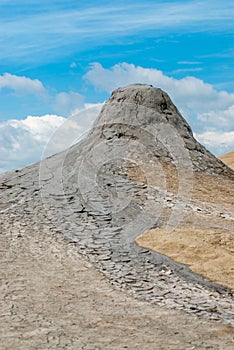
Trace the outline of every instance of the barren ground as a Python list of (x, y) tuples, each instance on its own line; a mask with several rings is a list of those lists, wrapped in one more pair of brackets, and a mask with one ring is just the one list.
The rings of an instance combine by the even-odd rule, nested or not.
[(180, 350), (185, 349), (220, 349), (231, 350), (233, 345), (233, 333), (230, 327), (178, 311), (165, 309), (159, 306), (137, 300), (113, 288), (103, 276), (99, 273), (82, 257), (78, 253), (74, 244), (70, 244), (57, 235), (42, 229), (39, 235), (34, 231), (30, 230), (20, 235), (16, 227), (9, 235), (2, 231), (0, 236), (1, 258), (1, 276), (0, 313), (1, 317), (0, 338), (0, 350), (25, 350), (70, 349), (74, 350), (115, 349), (166, 349)]
[(234, 169), (234, 151), (232, 152), (230, 152), (220, 157), (221, 160), (227, 165), (231, 168)]
[[(188, 212), (183, 221), (172, 233), (168, 233), (168, 229), (165, 227), (149, 230), (141, 234), (136, 240), (137, 244), (143, 247), (157, 251), (168, 256), (176, 261), (187, 265), (195, 272), (204, 276), (209, 280), (234, 288), (234, 243), (233, 239), (234, 227), (233, 215), (234, 211), (234, 190), (233, 181), (219, 177), (201, 173), (194, 176), (192, 201), (202, 209), (206, 209), (208, 215), (201, 215)], [(171, 168), (167, 180), (172, 191), (176, 192), (177, 188), (176, 181), (173, 180)], [(220, 158), (224, 161), (227, 161), (227, 165), (233, 165), (234, 153), (232, 152)], [(212, 211), (218, 211), (218, 215), (212, 216)], [(175, 172), (174, 177), (176, 178)]]
[[(36, 215), (35, 210), (22, 216), (17, 214), (21, 203), (17, 203), (11, 211), (1, 212), (0, 223), (0, 274), (1, 278), (0, 309), (0, 350), (34, 350), (65, 349), (73, 350), (136, 349), (163, 350), (222, 349), (229, 350), (233, 349), (233, 329), (226, 325), (167, 307), (167, 308), (138, 300), (117, 289), (82, 256), (78, 252), (76, 245), (64, 239), (51, 225), (46, 217)], [(181, 239), (186, 247), (192, 242), (196, 245), (195, 235), (199, 235), (199, 247), (201, 248), (200, 240), (205, 232), (206, 254), (214, 249), (212, 234), (217, 241), (221, 237), (221, 246), (216, 255), (228, 254), (232, 251), (228, 247), (231, 229), (233, 232), (233, 222), (221, 216), (210, 217), (195, 214), (185, 219), (181, 231), (169, 236), (178, 242), (173, 246), (179, 246)], [(200, 207), (203, 208), (205, 201), (209, 199), (208, 205), (214, 205), (215, 210), (221, 210), (225, 213), (233, 211), (233, 187), (228, 186), (228, 181), (219, 181), (215, 178), (207, 181), (203, 191), (204, 179), (198, 178), (194, 193), (194, 200), (200, 198)], [(188, 225), (193, 225), (194, 230), (190, 239), (182, 235), (187, 232)], [(212, 233), (213, 226), (226, 228), (221, 232), (217, 231)], [(230, 263), (228, 268), (226, 277), (229, 284)], [(166, 242), (167, 254), (172, 243)], [(177, 248), (179, 259), (184, 256)], [(220, 281), (220, 270), (217, 274)], [(186, 263), (192, 265), (190, 259)], [(221, 193), (220, 188), (226, 191)], [(224, 260), (218, 263), (223, 264)]]

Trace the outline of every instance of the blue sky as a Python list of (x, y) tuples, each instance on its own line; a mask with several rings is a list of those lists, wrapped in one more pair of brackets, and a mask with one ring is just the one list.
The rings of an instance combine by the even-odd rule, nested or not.
[[(233, 0), (177, 1), (128, 0), (115, 2), (105, 1), (56, 1), (0, 0), (1, 21), (0, 31), (0, 171), (11, 169), (40, 159), (42, 150), (51, 134), (68, 118), (83, 109), (90, 111), (90, 103), (99, 111), (98, 103), (104, 102), (114, 88), (134, 82), (150, 83), (167, 91), (191, 125), (198, 139), (217, 155), (234, 149), (234, 23), (234, 4)], [(82, 114), (79, 123), (82, 130), (87, 126), (88, 114)]]

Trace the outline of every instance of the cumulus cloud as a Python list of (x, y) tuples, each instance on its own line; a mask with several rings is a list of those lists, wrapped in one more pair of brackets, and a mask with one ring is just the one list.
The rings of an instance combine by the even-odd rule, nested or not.
[(92, 123), (96, 118), (101, 108), (102, 104), (98, 104), (94, 105), (85, 105), (85, 109), (81, 110), (77, 109), (68, 119), (57, 115), (29, 116), (22, 120), (16, 120), (12, 119), (0, 124), (0, 172), (6, 171), (24, 166), (33, 162), (39, 161), (42, 157), (57, 153), (64, 150), (79, 140), (79, 139), (92, 124)]
[(216, 128), (220, 130), (225, 130), (227, 129), (234, 130), (234, 104), (223, 110), (212, 110), (209, 112), (198, 114), (198, 119), (202, 122), (209, 126), (211, 128)]
[(20, 94), (27, 94), (42, 95), (46, 94), (46, 90), (42, 83), (37, 79), (31, 79), (24, 76), (18, 76), (7, 73), (6, 73), (0, 76), (0, 89), (7, 88), (14, 91), (15, 93)]
[(187, 76), (181, 79), (177, 79), (165, 75), (162, 71), (155, 69), (145, 68), (126, 63), (122, 63), (115, 65), (109, 69), (105, 69), (100, 63), (94, 63), (88, 73), (83, 77), (89, 82), (97, 88), (109, 93), (117, 87), (133, 83), (144, 83), (153, 85), (161, 88), (168, 92), (176, 103), (182, 106), (186, 106), (190, 109), (194, 109), (197, 112), (210, 112), (213, 108), (215, 103), (215, 108), (227, 108), (232, 104), (234, 104), (234, 93), (232, 94), (225, 91), (218, 91), (214, 89), (212, 85), (205, 82), (192, 76)]
[[(155, 69), (145, 68), (126, 63), (117, 64), (109, 69), (105, 69), (100, 63), (94, 63), (84, 78), (98, 89), (109, 93), (118, 87), (127, 85), (133, 83), (142, 83), (151, 84), (164, 90), (170, 95), (173, 101), (192, 126), (194, 132), (200, 135), (200, 140), (213, 152), (217, 153), (219, 145), (216, 144), (220, 140), (220, 149), (225, 150), (230, 150), (234, 149), (231, 139), (234, 126), (234, 93), (230, 93), (226, 91), (217, 91), (212, 85), (205, 82), (192, 76), (187, 76), (181, 79), (176, 79), (166, 75), (162, 71)], [(229, 136), (228, 137), (225, 144), (225, 136)], [(214, 135), (218, 135), (216, 139)]]
[(82, 108), (78, 108), (73, 111), (69, 118), (65, 118), (63, 123), (58, 127), (50, 138), (48, 138), (48, 141), (43, 151), (43, 158), (53, 154), (66, 149), (72, 145), (78, 142), (81, 138), (85, 136), (90, 129), (93, 123), (97, 117), (101, 109), (103, 104), (87, 104)]
[[(41, 99), (43, 102), (44, 110), (48, 110), (53, 113), (66, 116), (69, 116), (74, 109), (79, 108), (84, 108), (84, 96), (74, 91), (68, 91), (70, 92), (63, 91), (61, 92), (50, 89), (46, 89), (41, 81), (37, 79), (33, 79), (23, 76), (18, 76), (7, 73), (0, 75), (0, 90), (4, 103), (1, 109), (5, 108), (6, 112), (12, 114), (16, 109), (16, 105), (22, 107), (22, 110), (26, 111), (26, 115), (30, 113), (30, 105), (33, 103), (34, 110), (41, 110)], [(21, 107), (16, 110), (21, 112)], [(3, 114), (4, 110), (0, 113)], [(10, 104), (7, 102), (10, 101)]]
[(195, 134), (196, 137), (200, 143), (201, 143), (209, 149), (212, 149), (213, 151), (217, 156), (222, 155), (229, 152), (230, 150), (234, 150), (234, 131), (226, 132), (221, 133), (221, 132), (210, 131), (206, 131), (206, 132), (199, 134)]
[(46, 115), (44, 116), (29, 116), (23, 120), (8, 120), (7, 122), (0, 124), (0, 168), (2, 172), (13, 168), (19, 167), (40, 159), (43, 148), (48, 140), (56, 129), (59, 126), (64, 122), (64, 118), (56, 115)]
[(58, 93), (55, 98), (54, 108), (55, 112), (65, 115), (69, 115), (73, 110), (79, 107), (83, 107), (84, 105), (84, 98), (81, 94), (74, 92), (68, 92), (70, 93), (64, 92)]

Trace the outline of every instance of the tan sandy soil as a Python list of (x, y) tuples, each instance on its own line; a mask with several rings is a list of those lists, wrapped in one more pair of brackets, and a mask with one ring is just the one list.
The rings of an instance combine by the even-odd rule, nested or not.
[[(178, 262), (188, 265), (193, 271), (202, 275), (212, 281), (234, 288), (234, 242), (233, 238), (234, 230), (234, 221), (224, 217), (228, 214), (234, 219), (234, 185), (232, 180), (203, 173), (193, 173), (193, 180), (191, 198), (193, 203), (199, 208), (197, 214), (193, 212), (188, 212), (182, 223), (171, 234), (167, 234), (166, 227), (150, 230), (143, 233), (136, 239), (137, 245), (154, 250), (168, 256)], [(172, 166), (163, 164), (167, 190), (176, 194), (178, 191), (178, 178), (176, 169)], [(223, 161), (227, 160), (230, 167), (233, 158), (229, 156), (234, 155), (233, 151), (230, 155), (224, 156)], [(209, 215), (203, 214), (199, 214), (200, 209), (207, 209)], [(220, 214), (213, 214), (215, 210)], [(170, 211), (167, 215), (169, 217)]]
[(154, 229), (147, 231), (141, 236), (138, 237), (136, 241), (139, 245), (155, 250), (168, 256), (176, 261), (187, 265), (195, 272), (204, 275), (210, 280), (230, 287), (234, 289), (234, 244), (233, 235), (228, 231), (212, 228), (200, 228), (183, 227), (183, 226), (169, 233), (166, 228), (158, 229)]
[[(197, 173), (195, 172), (187, 174), (183, 171), (183, 183), (181, 187), (182, 195), (183, 193), (183, 188), (190, 188), (191, 192), (191, 199), (209, 203), (213, 203), (234, 209), (234, 188), (232, 179), (211, 175), (201, 172)], [(144, 171), (139, 167), (130, 168), (128, 175), (129, 178), (134, 181), (141, 182), (161, 188), (163, 188), (172, 193), (178, 195), (179, 182), (181, 182), (181, 178), (178, 176), (178, 172), (176, 168), (173, 164), (164, 163), (160, 162), (158, 168), (153, 167), (152, 169), (146, 164), (144, 164)]]
[(232, 152), (230, 152), (224, 155), (219, 157), (219, 159), (220, 159), (227, 165), (231, 168), (234, 169), (234, 151)]

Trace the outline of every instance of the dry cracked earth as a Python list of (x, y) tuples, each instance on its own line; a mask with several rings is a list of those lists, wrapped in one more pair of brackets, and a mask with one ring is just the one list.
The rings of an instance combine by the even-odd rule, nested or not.
[[(0, 298), (0, 349), (8, 350), (35, 349), (83, 349), (88, 350), (101, 349), (219, 349), (230, 350), (234, 348), (233, 317), (233, 272), (231, 264), (233, 257), (232, 242), (230, 238), (233, 233), (233, 186), (234, 172), (207, 151), (193, 138), (189, 127), (167, 95), (159, 89), (143, 85), (134, 85), (115, 91), (104, 107), (96, 123), (86, 138), (66, 151), (48, 158), (41, 162), (0, 176), (1, 197), (0, 210), (1, 293)], [(218, 259), (224, 254), (226, 258), (215, 264), (211, 262)], [(192, 243), (195, 250), (193, 254), (187, 250)], [(214, 248), (213, 233), (216, 239)]]

